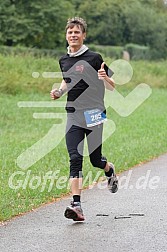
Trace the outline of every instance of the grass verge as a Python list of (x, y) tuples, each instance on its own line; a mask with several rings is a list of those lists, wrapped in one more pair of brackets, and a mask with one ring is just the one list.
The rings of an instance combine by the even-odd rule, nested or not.
[[(57, 108), (18, 108), (17, 102), (22, 101), (50, 101), (49, 95), (37, 93), (38, 94), (26, 94), (22, 93), (15, 96), (4, 94), (0, 94), (1, 108), (0, 114), (1, 118), (0, 126), (1, 141), (0, 156), (1, 154), (0, 174), (1, 181), (0, 190), (0, 196), (1, 200), (0, 207), (0, 221), (6, 220), (12, 217), (32, 209), (46, 202), (52, 201), (69, 191), (67, 187), (68, 183), (68, 156), (66, 151), (64, 137), (59, 145), (32, 166), (25, 170), (21, 169), (17, 166), (16, 159), (20, 154), (47, 134), (52, 127), (54, 123), (56, 123), (55, 119), (33, 119), (33, 112), (58, 112)], [(162, 88), (153, 88), (151, 96), (128, 117), (121, 117), (111, 108), (108, 109), (108, 117), (113, 120), (116, 125), (116, 131), (104, 142), (103, 153), (110, 160), (115, 163), (117, 172), (125, 170), (144, 161), (149, 160), (163, 153), (167, 152), (166, 138), (167, 132), (167, 90)], [(91, 167), (88, 157), (84, 158), (84, 177), (92, 170), (92, 177), (95, 177), (98, 169)], [(46, 175), (53, 178), (45, 181)], [(55, 143), (57, 138), (55, 131)], [(54, 173), (58, 177), (54, 179)], [(15, 175), (12, 180), (13, 173)]]

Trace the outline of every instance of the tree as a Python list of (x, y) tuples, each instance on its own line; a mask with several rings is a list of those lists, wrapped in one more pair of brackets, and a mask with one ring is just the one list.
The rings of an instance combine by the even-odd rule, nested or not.
[(124, 39), (123, 35), (124, 29), (124, 17), (122, 13), (122, 6), (120, 3), (121, 1), (112, 0), (96, 1), (92, 1), (90, 2), (87, 0), (80, 6), (79, 10), (79, 14), (84, 17), (87, 21), (88, 25), (88, 40), (86, 40), (90, 43), (95, 42), (98, 44), (107, 45), (111, 44), (114, 45), (119, 45), (124, 43)]
[(14, 1), (7, 0), (5, 1), (1, 0), (0, 17), (0, 25), (1, 29), (0, 38), (0, 42), (7, 45), (14, 45), (21, 44), (32, 47), (36, 46), (40, 48), (54, 48), (57, 46), (63, 45), (64, 41), (64, 25), (69, 15), (73, 15), (74, 12), (71, 4), (67, 1), (48, 0), (47, 2), (43, 0), (29, 1), (22, 0)]
[(86, 0), (82, 1), (78, 0), (60, 0), (48, 0), (47, 2), (43, 0), (33, 0), (29, 1), (25, 0), (0, 0), (0, 44), (10, 45), (24, 45), (29, 47), (48, 48), (65, 47), (65, 34), (64, 27), (68, 18), (74, 16), (80, 16), (86, 19), (88, 26), (88, 34), (86, 43), (93, 43), (103, 45), (111, 45), (122, 46), (128, 43), (137, 43), (135, 44), (150, 46), (155, 55), (165, 55), (167, 46), (166, 44), (167, 30), (167, 7), (166, 0), (91, 0), (93, 1)]

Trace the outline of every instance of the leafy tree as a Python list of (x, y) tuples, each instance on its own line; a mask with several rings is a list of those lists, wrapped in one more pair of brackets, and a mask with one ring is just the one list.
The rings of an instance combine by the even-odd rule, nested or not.
[(0, 25), (1, 29), (0, 38), (0, 42), (7, 45), (12, 45), (21, 44), (32, 47), (36, 46), (40, 48), (54, 48), (58, 46), (64, 45), (64, 25), (70, 13), (72, 15), (74, 11), (71, 4), (65, 0), (61, 1), (53, 0), (48, 0), (47, 2), (43, 0), (30, 1), (22, 0), (15, 1), (5, 0), (7, 1), (0, 0), (1, 4), (0, 13)]
[(105, 1), (84, 1), (84, 3), (80, 6), (79, 11), (80, 15), (86, 18), (88, 25), (89, 29), (88, 30), (88, 42), (95, 42), (98, 44), (108, 44), (119, 45), (123, 43), (124, 41), (123, 33), (124, 29), (124, 18), (122, 14), (122, 5), (117, 1), (103, 0)]
[(155, 54), (160, 57), (165, 57), (167, 45), (166, 47), (167, 28), (166, 30), (167, 18), (163, 13), (158, 6), (158, 2), (160, 2), (160, 0), (117, 0), (104, 0), (103, 2), (99, 1), (92, 1), (90, 2), (85, 0), (83, 4), (79, 6), (80, 15), (87, 19), (88, 27), (88, 36), (87, 43), (94, 43), (104, 45), (124, 45), (129, 42), (137, 44), (142, 45), (150, 46), (155, 56)]
[(24, 45), (30, 47), (47, 48), (66, 47), (64, 27), (66, 23), (67, 18), (78, 15), (86, 19), (88, 26), (88, 34), (86, 43), (92, 43), (102, 45), (110, 45), (123, 46), (128, 43), (132, 43), (149, 46), (156, 57), (166, 57), (167, 43), (166, 39), (167, 35), (167, 0), (91, 0), (93, 1), (86, 0), (82, 1), (78, 0), (48, 0), (47, 2), (43, 0), (0, 0), (0, 44), (7, 45)]
[(149, 44), (151, 48), (152, 54), (152, 58), (156, 58), (154, 59), (161, 58), (167, 58), (167, 16), (162, 14), (160, 16), (160, 14), (156, 16), (154, 16), (154, 29), (153, 31), (149, 33)]
[[(150, 7), (145, 5), (145, 6), (141, 5), (139, 2), (131, 5), (131, 8), (126, 8), (124, 9), (126, 23), (130, 32), (129, 33), (129, 40), (132, 42), (137, 44), (150, 46), (151, 50), (152, 51), (154, 56), (159, 57), (166, 57), (166, 53), (167, 43), (166, 39), (167, 35), (167, 19), (165, 15), (161, 13), (158, 13), (156, 9), (154, 8), (151, 9)], [(150, 2), (149, 0), (146, 2)]]

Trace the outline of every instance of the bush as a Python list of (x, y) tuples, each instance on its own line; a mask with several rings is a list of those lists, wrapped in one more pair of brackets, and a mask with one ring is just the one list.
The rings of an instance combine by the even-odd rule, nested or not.
[(137, 45), (139, 44), (135, 44), (129, 43), (131, 44), (126, 44), (124, 48), (130, 55), (130, 59), (137, 60), (146, 59), (144, 60), (148, 59), (147, 60), (151, 59), (151, 56), (149, 47), (145, 46)]
[(123, 47), (119, 46), (111, 46), (107, 45), (109, 46), (101, 45), (89, 44), (88, 46), (90, 49), (91, 50), (95, 51), (102, 54), (106, 57), (110, 57), (113, 58), (118, 59), (122, 58), (123, 54)]
[(58, 50), (46, 49), (31, 48), (19, 46), (14, 47), (6, 46), (0, 46), (0, 54), (7, 55), (29, 55), (37, 57), (49, 56), (50, 57), (59, 57), (66, 53), (66, 49), (60, 48), (56, 49)]
[[(0, 54), (5, 55), (29, 55), (37, 57), (49, 56), (50, 57), (59, 57), (65, 54), (66, 52), (66, 48), (59, 48), (55, 50), (49, 49), (44, 49), (30, 48), (19, 46), (14, 47), (4, 46), (0, 46)], [(109, 46), (99, 45), (89, 44), (88, 47), (92, 50), (104, 55), (106, 57), (114, 58), (117, 59), (122, 58), (123, 54), (123, 47), (119, 46)]]

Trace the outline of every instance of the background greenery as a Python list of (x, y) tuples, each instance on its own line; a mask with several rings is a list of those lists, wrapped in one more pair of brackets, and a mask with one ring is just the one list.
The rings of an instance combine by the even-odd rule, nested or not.
[[(68, 178), (69, 170), (69, 160), (65, 145), (64, 138), (58, 146), (43, 158), (26, 170), (24, 175), (17, 175), (13, 181), (16, 186), (19, 180), (24, 181), (26, 177), (27, 171), (31, 172), (28, 182), (25, 188), (12, 189), (9, 185), (9, 178), (15, 172), (20, 171), (25, 172), (17, 166), (16, 161), (17, 157), (25, 150), (46, 135), (56, 121), (53, 119), (42, 120), (33, 118), (33, 112), (63, 112), (58, 108), (19, 108), (16, 102), (25, 101), (50, 101), (50, 91), (54, 82), (59, 83), (60, 79), (45, 79), (41, 76), (43, 71), (59, 71), (58, 60), (54, 58), (46, 57), (37, 58), (30, 55), (0, 55), (0, 60), (2, 63), (0, 66), (0, 102), (1, 106), (0, 115), (0, 172), (0, 221), (10, 219), (11, 217), (32, 209), (46, 202), (51, 202), (70, 191), (65, 184), (64, 189), (58, 189), (56, 185), (57, 180), (56, 178), (50, 192), (49, 189), (50, 183), (49, 179), (44, 189), (41, 193), (42, 181), (37, 189), (31, 189), (30, 182), (34, 176), (39, 176), (42, 178), (47, 172), (60, 170), (58, 179), (62, 176)], [(108, 117), (114, 121), (116, 125), (116, 130), (112, 136), (105, 141), (103, 148), (103, 153), (115, 164), (117, 173), (118, 173), (144, 161), (149, 160), (163, 153), (167, 152), (166, 138), (167, 132), (167, 77), (166, 73), (167, 61), (149, 62), (151, 61), (131, 61), (134, 72), (131, 82), (125, 85), (116, 87), (120, 93), (125, 96), (137, 85), (142, 82), (149, 84), (152, 89), (152, 95), (136, 110), (129, 116), (124, 118), (120, 116), (110, 107), (107, 112)], [(96, 176), (98, 169), (92, 167), (87, 156), (84, 160), (84, 177), (91, 171), (93, 180)], [(38, 71), (40, 74), (39, 78), (32, 78), (32, 72)], [(112, 59), (108, 58), (104, 58), (107, 64), (111, 63)], [(64, 101), (65, 97), (60, 99)], [(36, 182), (34, 181), (34, 187)]]
[(151, 58), (166, 58), (167, 54), (167, 5), (165, 0), (96, 0), (92, 1), (66, 0), (48, 0), (47, 2), (43, 0), (30, 1), (20, 0), (0, 0), (0, 44), (10, 46), (21, 46), (50, 49), (64, 48), (66, 47), (66, 43), (64, 39), (65, 34), (64, 30), (67, 18), (78, 15), (86, 19), (88, 24), (88, 34), (86, 42), (88, 44), (121, 46), (131, 43), (149, 47)]
[[(63, 176), (68, 177), (69, 171), (69, 162), (64, 140), (52, 151), (32, 166), (25, 172), (25, 176), (19, 175), (13, 181), (17, 184), (18, 180), (24, 180), (28, 171), (31, 172), (27, 186), (12, 190), (9, 185), (9, 178), (14, 172), (23, 171), (16, 164), (17, 157), (25, 150), (46, 135), (56, 121), (54, 119), (36, 120), (32, 116), (34, 112), (63, 112), (56, 108), (19, 108), (16, 104), (20, 101), (50, 101), (49, 93), (54, 83), (59, 86), (61, 79), (49, 79), (41, 77), (43, 72), (59, 72), (58, 58), (66, 52), (65, 32), (64, 28), (68, 17), (81, 16), (87, 20), (88, 28), (86, 44), (93, 50), (101, 53), (105, 61), (109, 66), (114, 59), (122, 58), (123, 50), (129, 51), (132, 61), (130, 62), (134, 71), (132, 80), (126, 85), (116, 87), (121, 94), (127, 96), (139, 83), (148, 83), (152, 89), (152, 95), (138, 108), (129, 116), (124, 118), (118, 115), (112, 108), (108, 108), (107, 115), (116, 123), (116, 131), (105, 143), (103, 147), (103, 153), (115, 164), (117, 173), (127, 169), (135, 165), (151, 159), (167, 151), (166, 137), (167, 133), (167, 77), (166, 73), (167, 65), (167, 6), (163, 0), (96, 0), (90, 1), (68, 0), (50, 0), (46, 1), (42, 0), (27, 1), (23, 0), (0, 0), (0, 102), (1, 106), (0, 113), (0, 214), (0, 221), (9, 219), (24, 212), (32, 209), (44, 203), (53, 201), (70, 191), (68, 188), (58, 189), (56, 185), (56, 179), (50, 192), (49, 189), (49, 180), (45, 188), (41, 193), (41, 183), (37, 189), (30, 188), (30, 181), (35, 176), (43, 176), (49, 171), (60, 170), (59, 177)], [(94, 179), (98, 171), (91, 166), (87, 156), (84, 160), (84, 177), (91, 171)], [(32, 78), (32, 72), (39, 72), (39, 78)], [(65, 100), (65, 96), (60, 99)]]

